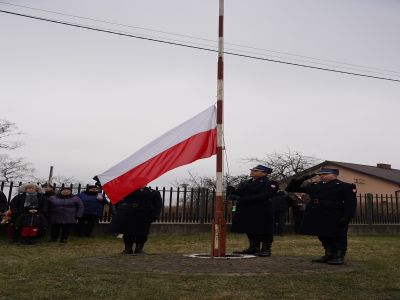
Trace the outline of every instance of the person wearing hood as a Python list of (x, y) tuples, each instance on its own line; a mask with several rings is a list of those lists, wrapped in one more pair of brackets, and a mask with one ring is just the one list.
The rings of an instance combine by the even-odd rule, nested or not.
[(80, 193), (77, 195), (81, 200), (84, 206), (84, 212), (82, 217), (78, 219), (78, 231), (80, 236), (90, 237), (96, 224), (97, 224), (102, 216), (103, 212), (104, 205), (108, 203), (98, 187), (95, 185), (88, 185), (85, 191)]
[(76, 223), (76, 220), (82, 216), (84, 208), (82, 202), (78, 196), (73, 195), (71, 187), (63, 187), (59, 190), (58, 195), (52, 196), (48, 199), (49, 203), (49, 215), (51, 227), (50, 234), (51, 232), (51, 241), (56, 242), (60, 236), (60, 242), (65, 243), (67, 242), (71, 231), (72, 225)]
[(11, 243), (19, 242), (20, 234), (20, 228), (18, 227), (16, 222), (22, 214), (27, 213), (38, 213), (46, 215), (48, 211), (48, 204), (47, 200), (44, 196), (44, 191), (41, 187), (34, 183), (26, 183), (28, 184), (21, 185), (18, 189), (19, 194), (12, 199), (10, 203), (10, 210), (11, 216), (10, 223), (13, 228)]

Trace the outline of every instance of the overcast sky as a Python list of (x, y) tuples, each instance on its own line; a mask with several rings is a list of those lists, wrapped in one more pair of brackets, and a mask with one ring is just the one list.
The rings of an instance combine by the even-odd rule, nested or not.
[[(56, 24), (0, 13), (0, 117), (16, 123), (25, 134), (19, 138), (26, 143), (24, 147), (8, 154), (21, 157), (33, 163), (39, 176), (46, 177), (52, 164), (56, 175), (73, 176), (83, 182), (89, 182), (93, 176), (108, 169), (163, 133), (190, 118), (216, 102), (217, 53), (185, 48)], [(387, 163), (400, 170), (399, 139), (400, 83), (303, 68), (258, 60), (225, 55), (225, 137), (230, 173), (234, 175), (248, 172), (249, 165), (240, 160), (247, 157), (262, 157), (269, 153), (291, 150), (322, 159), (369, 165)], [(225, 0), (225, 45), (226, 51), (400, 80), (400, 1), (394, 0), (275, 0)], [(218, 12), (218, 0), (170, 0), (166, 1), (106, 0), (46, 0), (24, 1), (13, 0), (9, 6), (0, 0), (0, 9), (25, 14), (165, 40), (175, 40), (187, 44), (216, 49)], [(169, 186), (175, 179), (188, 177), (188, 172), (199, 175), (215, 175), (215, 156), (170, 172), (150, 185)]]

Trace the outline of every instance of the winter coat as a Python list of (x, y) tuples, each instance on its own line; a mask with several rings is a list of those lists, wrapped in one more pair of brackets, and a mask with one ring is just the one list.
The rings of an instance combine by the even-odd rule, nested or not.
[[(17, 195), (11, 200), (10, 205), (10, 209), (12, 214), (11, 217), (11, 223), (15, 223), (16, 219), (22, 214), (28, 212), (29, 208), (24, 206), (25, 204), (26, 194), (25, 192)], [(48, 202), (44, 195), (39, 193), (35, 196), (37, 196), (38, 202), (37, 209), (39, 213), (46, 215), (48, 214)]]
[(3, 213), (8, 210), (8, 206), (7, 199), (6, 195), (1, 191), (0, 192), (0, 213)]
[(151, 223), (157, 219), (161, 211), (162, 203), (160, 192), (146, 187), (135, 191), (126, 197), (117, 204), (117, 209), (116, 213), (113, 217), (110, 226), (112, 232), (133, 235), (148, 235)]
[(266, 176), (260, 178), (247, 180), (239, 184), (237, 188), (231, 191), (231, 195), (239, 196), (239, 199), (236, 203), (236, 209), (233, 214), (231, 231), (236, 232), (254, 234), (273, 234), (274, 223), (273, 208), (271, 199), (276, 193), (278, 189), (278, 183), (274, 181), (270, 181)]
[(101, 217), (103, 213), (103, 209), (104, 205), (108, 203), (106, 199), (103, 196), (101, 200), (97, 199), (97, 193), (91, 193), (86, 191), (77, 195), (82, 201), (82, 202), (84, 206), (84, 215), (94, 215), (100, 217)]
[(64, 197), (59, 194), (55, 196), (52, 196), (48, 199), (49, 203), (49, 218), (51, 224), (72, 224), (76, 223), (76, 219), (82, 217), (84, 208), (81, 199), (73, 194), (69, 197)]
[(304, 180), (303, 178), (292, 180), (287, 187), (286, 190), (290, 192), (298, 192), (307, 193), (311, 199), (307, 205), (304, 214), (302, 222), (300, 226), (299, 233), (308, 235), (329, 236), (346, 236), (348, 229), (348, 223), (355, 213), (357, 204), (356, 190), (356, 186), (353, 184), (346, 183), (336, 179), (328, 182), (317, 182), (301, 186)]
[(43, 228), (47, 227), (47, 220), (45, 216), (43, 214), (39, 213), (32, 213), (26, 212), (28, 213), (23, 213), (16, 219), (15, 226), (16, 228), (27, 227), (38, 227), (43, 229)]

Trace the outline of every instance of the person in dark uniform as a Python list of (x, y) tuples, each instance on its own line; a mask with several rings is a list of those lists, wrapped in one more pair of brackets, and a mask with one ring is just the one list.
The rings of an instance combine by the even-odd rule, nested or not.
[[(147, 187), (143, 187), (133, 192), (119, 202), (116, 207), (116, 213), (111, 222), (111, 231), (115, 233), (122, 233), (125, 247), (121, 254), (139, 254), (143, 253), (143, 248), (148, 236), (151, 223), (155, 221), (158, 218), (161, 211), (162, 203), (160, 192)], [(133, 252), (133, 246), (135, 243), (135, 249)]]
[[(304, 214), (302, 222), (300, 226), (299, 233), (309, 235), (317, 235), (325, 250), (325, 254), (321, 258), (313, 260), (315, 262), (326, 263), (334, 265), (340, 265), (344, 264), (344, 259), (347, 249), (347, 240), (348, 224), (355, 214), (357, 202), (356, 193), (356, 185), (343, 182), (337, 179), (339, 173), (339, 169), (322, 168), (318, 173), (292, 180), (287, 187), (286, 190), (290, 192), (298, 192), (307, 193), (310, 197), (310, 201), (307, 205)], [(320, 181), (302, 185), (304, 181), (316, 175), (320, 176)]]
[[(271, 257), (271, 248), (273, 240), (274, 220), (272, 203), (271, 198), (275, 195), (278, 190), (278, 183), (274, 181), (270, 181), (267, 177), (273, 170), (265, 166), (259, 165), (249, 170), (251, 179), (240, 183), (236, 188), (228, 186), (227, 191), (228, 199), (236, 201), (236, 208), (233, 214), (231, 232), (246, 233), (249, 241), (249, 247), (241, 251), (233, 251), (237, 254), (253, 254), (264, 257)], [(260, 248), (260, 243), (263, 246)]]

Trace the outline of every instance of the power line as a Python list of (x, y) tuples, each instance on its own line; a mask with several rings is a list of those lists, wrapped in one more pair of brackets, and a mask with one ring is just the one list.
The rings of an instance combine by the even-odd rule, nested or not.
[[(77, 24), (61, 21), (17, 13), (8, 11), (0, 10), (1, 13), (4, 13), (22, 17), (38, 20), (74, 27), (95, 31), (140, 39), (155, 42), (177, 46), (200, 50), (212, 52), (217, 52), (217, 50), (213, 49), (185, 44), (176, 42), (172, 42), (160, 39), (151, 38), (119, 32), (109, 30), (105, 29), (101, 29), (84, 25)], [(265, 58), (237, 53), (224, 51), (224, 53), (229, 55), (259, 60), (277, 63), (294, 66), (313, 69), (332, 72), (337, 73), (370, 78), (388, 81), (400, 82), (400, 80), (391, 78), (370, 75), (327, 68), (313, 66), (309, 65), (290, 62), (279, 60)]]
[[(288, 55), (294, 57), (299, 57), (303, 59), (283, 57), (268, 54), (268, 56), (283, 59), (297, 60), (297, 61), (335, 67), (351, 69), (363, 72), (366, 71), (373, 73), (392, 76), (391, 75), (397, 76), (400, 72), (398, 71), (391, 70), (348, 63), (335, 60), (322, 59), (309, 56), (295, 54), (287, 52), (278, 51), (261, 48), (242, 45), (240, 44), (225, 42), (225, 45), (228, 45), (260, 51), (274, 53), (281, 55)], [(193, 36), (174, 33), (137, 26), (128, 25), (120, 23), (85, 17), (69, 14), (49, 10), (41, 9), (20, 5), (0, 1), (0, 3), (13, 6), (20, 7), (32, 10), (55, 14), (65, 16), (86, 20), (98, 22), (113, 25), (137, 29), (170, 35), (199, 40), (216, 43), (218, 41)], [(234, 49), (231, 50), (236, 51), (244, 52), (261, 55), (266, 55), (260, 53), (249, 51)], [(339, 64), (343, 66), (340, 66), (317, 62), (314, 61), (319, 61)], [(191, 44), (200, 45), (205, 45), (203, 44), (190, 42)], [(314, 60), (312, 61), (304, 60), (304, 58)], [(177, 40), (167, 38), (170, 40), (175, 41)], [(395, 74), (388, 74), (393, 73)]]

